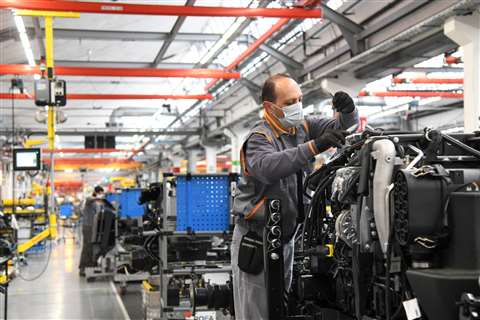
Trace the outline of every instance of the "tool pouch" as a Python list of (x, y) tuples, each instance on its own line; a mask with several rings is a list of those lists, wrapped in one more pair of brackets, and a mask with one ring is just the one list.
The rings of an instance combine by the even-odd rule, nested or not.
[(242, 237), (240, 244), (238, 260), (238, 265), (239, 269), (246, 273), (256, 275), (260, 273), (263, 270), (264, 260), (263, 244), (262, 237), (258, 236), (255, 232), (250, 231)]

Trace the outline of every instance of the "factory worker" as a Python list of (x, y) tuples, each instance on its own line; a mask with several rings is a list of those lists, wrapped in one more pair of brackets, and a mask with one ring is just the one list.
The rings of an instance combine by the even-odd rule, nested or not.
[(236, 320), (253, 320), (268, 319), (268, 311), (263, 260), (262, 238), (264, 223), (262, 216), (265, 211), (264, 203), (265, 199), (279, 199), (281, 203), (283, 252), (284, 256), (284, 277), (286, 293), (290, 289), (292, 278), (294, 239), (296, 228), (304, 212), (303, 201), (296, 201), (301, 190), (296, 182), (303, 178), (315, 156), (332, 147), (338, 147), (344, 144), (346, 134), (344, 130), (358, 123), (358, 113), (351, 97), (343, 92), (338, 92), (334, 95), (332, 104), (335, 111), (335, 118), (317, 117), (304, 117), (303, 112), (301, 88), (294, 79), (284, 74), (277, 74), (266, 80), (262, 89), (262, 102), (264, 110), (264, 118), (256, 124), (247, 136), (241, 150), (242, 176), (239, 183), (233, 206), (236, 222), (231, 246), (235, 316)]
[(94, 257), (92, 240), (92, 236), (94, 220), (95, 215), (98, 211), (97, 209), (100, 199), (103, 199), (105, 195), (104, 190), (101, 186), (96, 186), (93, 193), (91, 197), (87, 198), (85, 202), (84, 207), (82, 211), (82, 248), (79, 266), (79, 273), (81, 277), (85, 276), (85, 267), (94, 267), (96, 264)]

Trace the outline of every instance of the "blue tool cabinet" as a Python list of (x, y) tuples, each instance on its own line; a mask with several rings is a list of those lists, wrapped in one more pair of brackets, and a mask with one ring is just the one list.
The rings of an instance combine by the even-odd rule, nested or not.
[(231, 178), (227, 175), (180, 175), (176, 177), (176, 208), (177, 214), (176, 231), (184, 231), (189, 228), (194, 231), (224, 231), (229, 229), (230, 219), (230, 184)]
[(139, 217), (143, 216), (144, 212), (144, 206), (137, 203), (139, 199), (141, 193), (141, 189), (124, 189), (119, 195), (118, 201), (120, 206), (119, 213), (120, 211), (120, 216)]
[(119, 193), (113, 192), (115, 193), (107, 193), (105, 199), (113, 205), (115, 202), (117, 206), (120, 205), (120, 193)]

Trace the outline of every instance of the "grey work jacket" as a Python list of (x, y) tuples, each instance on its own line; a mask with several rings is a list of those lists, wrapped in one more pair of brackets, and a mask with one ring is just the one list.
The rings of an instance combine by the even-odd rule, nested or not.
[(296, 134), (278, 134), (265, 119), (255, 125), (248, 135), (242, 147), (241, 159), (243, 172), (238, 184), (233, 204), (233, 213), (238, 218), (236, 222), (261, 235), (264, 225), (264, 221), (255, 217), (263, 215), (265, 208), (264, 203), (265, 199), (279, 199), (281, 203), (283, 238), (284, 243), (292, 237), (296, 229), (298, 212), (297, 201), (297, 172), (301, 170), (305, 173), (309, 172), (311, 162), (316, 154), (326, 150), (317, 150), (312, 140), (322, 135), (326, 129), (346, 129), (358, 122), (358, 112), (356, 110), (349, 114), (339, 114), (338, 119), (333, 119), (321, 117), (307, 117), (303, 125), (296, 127)]
[(102, 202), (102, 199), (95, 198), (91, 197), (90, 197), (86, 199), (83, 209), (82, 213), (82, 219), (83, 227), (92, 227), (94, 223), (94, 218), (97, 213)]

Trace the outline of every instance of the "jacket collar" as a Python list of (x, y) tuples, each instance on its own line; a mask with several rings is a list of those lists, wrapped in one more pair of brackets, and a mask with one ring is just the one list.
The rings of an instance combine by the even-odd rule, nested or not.
[(270, 114), (270, 113), (265, 110), (264, 113), (264, 118), (265, 120), (271, 128), (276, 138), (278, 138), (283, 134), (289, 135), (293, 135), (296, 134), (296, 129), (295, 127), (288, 129), (284, 128), (275, 116)]

